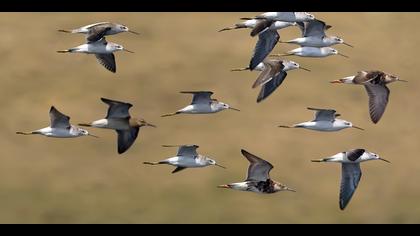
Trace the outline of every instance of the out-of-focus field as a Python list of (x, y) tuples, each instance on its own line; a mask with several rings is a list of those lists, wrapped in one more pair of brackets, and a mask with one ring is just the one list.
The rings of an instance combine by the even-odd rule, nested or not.
[[(258, 73), (252, 72), (231, 73), (230, 68), (247, 66), (256, 39), (249, 37), (247, 30), (218, 33), (217, 30), (237, 22), (239, 17), (253, 16), (258, 13), (0, 13), (1, 34), (0, 41), (1, 62), (0, 105), (2, 130), (0, 134), (1, 155), (0, 162), (0, 223), (420, 223), (420, 160), (418, 155), (420, 135), (418, 123), (419, 107), (418, 55), (420, 50), (416, 38), (420, 37), (420, 13), (313, 13), (319, 18), (334, 26), (327, 34), (340, 36), (356, 47), (334, 46), (344, 54), (349, 55), (350, 59), (336, 56), (320, 59), (290, 57), (313, 72), (291, 71), (282, 86), (262, 104), (255, 103), (258, 91), (250, 88)], [(89, 129), (101, 138), (51, 139), (39, 136), (17, 136), (14, 131), (26, 131), (49, 126), (48, 112), (51, 104), (70, 116), (73, 124), (104, 118), (107, 106), (99, 101), (100, 96), (134, 103), (131, 114), (142, 117), (159, 128), (142, 128), (136, 144), (125, 155), (118, 155), (116, 149), (116, 133), (109, 130)], [(139, 32), (140, 36), (126, 33), (107, 37), (108, 41), (120, 43), (136, 54), (116, 52), (117, 73), (113, 74), (101, 67), (92, 55), (60, 55), (55, 51), (83, 44), (85, 36), (60, 33), (56, 29), (76, 27), (100, 21), (120, 22)], [(393, 73), (410, 82), (390, 84), (391, 96), (385, 115), (378, 125), (371, 124), (369, 117), (366, 92), (362, 87), (332, 85), (327, 81), (351, 75), (362, 69), (378, 69)], [(363, 176), (355, 195), (345, 211), (338, 210), (338, 197), (341, 167), (337, 164), (310, 163), (311, 159), (324, 157), (353, 148), (363, 148), (378, 153), (393, 164), (378, 161), (362, 163)], [(248, 163), (240, 153), (241, 147), (271, 162), (275, 166), (270, 177), (296, 189), (297, 193), (286, 192), (270, 195), (263, 195), (218, 189), (216, 185), (244, 180)], [(229, 169), (213, 167), (186, 170), (173, 175), (171, 166), (144, 166), (141, 162), (163, 159), (176, 154), (176, 149), (162, 148), (161, 144), (179, 144), (194, 143), (200, 145), (199, 152), (210, 156)], [(308, 106), (334, 108), (346, 119), (367, 130), (349, 129), (334, 133), (281, 129), (276, 126), (310, 120), (314, 114), (306, 110)], [(190, 96), (177, 93), (183, 90), (210, 90), (215, 92), (214, 97), (242, 110), (241, 112), (227, 111), (212, 115), (180, 116), (161, 118), (162, 114), (177, 110), (190, 102)], [(282, 41), (301, 36), (297, 27), (281, 30)], [(296, 47), (292, 45), (279, 44), (273, 52), (280, 53)]]

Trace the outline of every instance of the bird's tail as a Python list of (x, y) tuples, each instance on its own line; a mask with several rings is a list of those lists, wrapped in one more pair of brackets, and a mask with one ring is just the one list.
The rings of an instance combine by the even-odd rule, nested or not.
[(68, 50), (58, 50), (57, 53), (69, 53), (75, 51), (71, 49), (66, 49)]
[(310, 161), (312, 162), (326, 162), (332, 159), (333, 158), (323, 158), (321, 159), (314, 159)]
[(220, 188), (224, 188), (228, 189), (232, 188), (232, 186), (228, 184), (223, 184), (225, 185), (219, 185), (216, 187)]
[(219, 32), (221, 32), (231, 30), (238, 29), (235, 27), (228, 27), (224, 28), (218, 31)]
[(59, 29), (58, 32), (70, 33), (74, 33), (74, 30), (71, 30)]
[(162, 164), (166, 164), (168, 163), (164, 161), (160, 161), (158, 162), (143, 162), (143, 164), (150, 165), (157, 165)]
[(237, 71), (241, 71), (250, 70), (250, 67), (247, 67), (243, 68), (237, 68), (231, 69), (232, 72)]
[(165, 114), (160, 117), (164, 117), (173, 116), (181, 113), (179, 112), (173, 112), (175, 113)]
[(22, 132), (18, 131), (17, 133), (16, 131), (16, 134), (23, 135), (31, 135), (38, 134), (40, 133), (35, 131), (29, 132)]

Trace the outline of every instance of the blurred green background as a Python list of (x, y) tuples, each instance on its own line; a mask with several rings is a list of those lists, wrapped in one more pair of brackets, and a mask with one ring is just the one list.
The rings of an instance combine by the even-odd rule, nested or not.
[[(419, 185), (420, 165), (417, 153), (420, 139), (418, 93), (419, 46), (415, 38), (420, 36), (420, 13), (313, 13), (332, 26), (328, 34), (342, 37), (356, 48), (339, 45), (334, 47), (351, 59), (335, 56), (320, 59), (289, 57), (312, 71), (291, 71), (283, 85), (261, 104), (256, 103), (257, 91), (250, 88), (258, 74), (254, 72), (230, 72), (230, 68), (247, 66), (256, 40), (245, 30), (217, 33), (220, 29), (238, 22), (239, 17), (250, 17), (258, 13), (1, 13), (2, 36), (0, 40), (2, 77), (0, 81), (1, 95), (0, 105), (2, 129), (0, 140), (2, 151), (0, 169), (0, 223), (420, 223)], [(142, 128), (134, 146), (124, 155), (117, 155), (116, 132), (108, 130), (89, 129), (101, 138), (54, 139), (37, 136), (17, 136), (14, 131), (27, 131), (49, 126), (48, 110), (52, 104), (70, 117), (73, 124), (105, 117), (107, 106), (100, 101), (100, 96), (134, 103), (131, 115), (142, 117), (159, 128)], [(92, 55), (59, 54), (55, 51), (83, 44), (85, 36), (60, 33), (57, 29), (73, 28), (101, 21), (120, 22), (139, 32), (140, 36), (127, 33), (111, 36), (107, 40), (121, 44), (136, 54), (116, 52), (117, 73), (113, 74), (101, 67)], [(386, 112), (378, 125), (371, 124), (369, 117), (366, 92), (362, 87), (331, 85), (328, 81), (351, 75), (362, 69), (378, 69), (393, 73), (410, 82), (390, 84), (391, 96)], [(363, 176), (358, 189), (345, 212), (338, 209), (338, 198), (341, 168), (338, 164), (311, 163), (310, 159), (324, 157), (353, 148), (365, 148), (393, 162), (367, 162), (362, 165)], [(245, 179), (248, 163), (240, 152), (241, 147), (271, 162), (275, 166), (270, 177), (296, 189), (297, 193), (286, 192), (270, 195), (263, 195), (215, 188), (219, 185)], [(176, 148), (162, 148), (161, 144), (185, 144), (198, 144), (200, 153), (210, 156), (229, 169), (213, 167), (186, 170), (173, 175), (171, 166), (144, 166), (142, 162), (164, 159), (176, 154)], [(281, 129), (276, 126), (312, 120), (313, 113), (305, 109), (309, 106), (334, 108), (346, 119), (367, 130), (349, 129), (334, 133)], [(191, 96), (177, 93), (183, 90), (210, 90), (215, 92), (214, 97), (242, 110), (241, 112), (227, 111), (212, 115), (180, 116), (161, 118), (160, 115), (177, 110), (190, 102)], [(298, 27), (281, 30), (282, 41), (301, 36)], [(296, 47), (279, 43), (273, 53), (281, 53)]]

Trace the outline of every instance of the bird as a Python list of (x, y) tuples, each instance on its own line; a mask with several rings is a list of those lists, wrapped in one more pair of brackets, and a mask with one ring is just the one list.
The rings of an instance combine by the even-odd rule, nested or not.
[(269, 29), (270, 30), (277, 30), (292, 26), (296, 26), (298, 24), (295, 22), (273, 21), (265, 19), (264, 19), (263, 19), (241, 18), (246, 21), (244, 21), (240, 23), (236, 23), (235, 25), (231, 27), (227, 27), (220, 30), (217, 32), (221, 32), (231, 30), (248, 28), (253, 29), (250, 34), (253, 37), (265, 30)]
[(176, 173), (183, 170), (187, 168), (199, 168), (214, 165), (225, 169), (226, 167), (220, 165), (216, 163), (216, 161), (206, 156), (197, 153), (197, 149), (200, 146), (193, 144), (195, 145), (163, 145), (163, 147), (178, 147), (178, 151), (175, 157), (172, 157), (161, 161), (155, 162), (145, 162), (142, 164), (153, 165), (167, 164), (169, 165), (176, 166), (176, 169), (173, 170), (172, 173)]
[(173, 113), (163, 115), (160, 117), (166, 117), (184, 113), (185, 114), (204, 114), (215, 113), (219, 112), (223, 110), (229, 109), (237, 111), (241, 110), (234, 108), (227, 104), (219, 101), (216, 99), (212, 99), (213, 91), (182, 91), (179, 93), (186, 94), (192, 94), (193, 98), (191, 104)]
[(243, 149), (242, 148), (241, 152), (244, 157), (251, 163), (248, 168), (247, 177), (244, 182), (232, 183), (218, 186), (219, 188), (223, 188), (244, 191), (248, 191), (258, 193), (270, 194), (275, 193), (281, 191), (289, 191), (296, 192), (295, 190), (288, 187), (281, 183), (275, 181), (270, 178), (269, 174), (272, 168), (273, 170), (273, 165), (266, 161), (254, 155)]
[(336, 118), (342, 115), (336, 113), (336, 110), (330, 109), (326, 109), (314, 108), (308, 107), (307, 109), (315, 112), (315, 118), (311, 121), (296, 124), (292, 126), (287, 126), (281, 125), (278, 127), (285, 128), (303, 128), (312, 130), (328, 132), (337, 131), (348, 128), (355, 128), (361, 130), (365, 130), (354, 125), (350, 122), (340, 119)]
[(262, 86), (259, 94), (257, 98), (257, 103), (261, 102), (273, 93), (283, 82), (287, 75), (287, 71), (295, 69), (302, 69), (306, 71), (310, 71), (310, 70), (300, 66), (299, 64), (293, 61), (278, 59), (265, 59), (262, 63), (262, 65), (258, 65), (257, 68), (262, 71), (254, 83), (252, 88), (256, 88), (258, 86)]
[(62, 138), (74, 138), (84, 136), (90, 136), (98, 138), (97, 136), (91, 134), (86, 130), (82, 129), (70, 124), (70, 117), (65, 115), (59, 111), (52, 105), (49, 112), (50, 120), (50, 126), (37, 130), (30, 132), (21, 132), (19, 131), (15, 134), (26, 135), (43, 135), (47, 137)]
[(340, 79), (331, 81), (331, 83), (351, 84), (358, 85), (363, 85), (367, 92), (369, 99), (369, 110), (371, 121), (376, 124), (380, 120), (384, 113), (389, 100), (390, 90), (386, 85), (396, 81), (405, 82), (409, 81), (399, 79), (399, 77), (395, 75), (387, 73), (377, 70), (371, 70), (369, 71), (358, 71), (355, 76), (350, 76)]
[(302, 37), (290, 40), (285, 42), (280, 42), (283, 43), (299, 44), (302, 47), (329, 47), (333, 45), (339, 44), (343, 44), (348, 46), (353, 47), (352, 45), (345, 42), (342, 38), (335, 36), (327, 36), (325, 32), (333, 26), (328, 25), (324, 22), (320, 20), (314, 19), (316, 20), (312, 20), (304, 22), (298, 22), (297, 24), (302, 32)]
[(376, 153), (369, 152), (364, 149), (353, 149), (349, 151), (340, 152), (333, 156), (321, 159), (312, 160), (312, 162), (335, 162), (342, 163), (342, 172), (339, 201), (339, 206), (341, 210), (344, 210), (350, 201), (358, 185), (361, 178), (362, 174), (360, 167), (360, 163), (365, 161), (374, 160), (381, 160), (390, 163), (389, 161), (382, 158)]
[[(315, 16), (314, 15), (307, 12), (265, 12), (252, 18), (257, 19), (264, 19), (280, 21), (291, 22), (301, 22), (305, 21), (314, 20)], [(246, 18), (240, 18), (243, 19), (248, 19)]]
[(59, 53), (79, 53), (94, 54), (100, 64), (110, 71), (116, 74), (116, 66), (115, 57), (113, 53), (117, 51), (123, 51), (135, 53), (126, 49), (122, 46), (118, 44), (106, 41), (105, 37), (104, 37), (97, 41), (89, 41), (86, 43), (70, 49), (56, 51)]
[(300, 47), (295, 49), (294, 49), (282, 54), (272, 54), (272, 56), (289, 56), (294, 55), (302, 57), (325, 57), (333, 55), (339, 55), (346, 58), (350, 58), (348, 56), (338, 52), (339, 51), (335, 49), (330, 47), (320, 47), (322, 48), (314, 47)]
[(61, 29), (57, 30), (60, 32), (71, 33), (75, 33), (86, 34), (86, 37), (87, 41), (92, 42), (97, 41), (104, 37), (105, 36), (112, 35), (124, 32), (128, 32), (139, 35), (139, 33), (131, 30), (126, 26), (121, 24), (108, 22), (98, 22), (100, 23), (96, 23), (80, 27), (80, 28), (68, 30)]
[(142, 118), (132, 118), (130, 114), (129, 115), (129, 110), (133, 105), (129, 103), (103, 98), (100, 100), (109, 106), (106, 117), (103, 119), (97, 120), (90, 123), (84, 123), (78, 124), (81, 126), (99, 128), (116, 130), (118, 137), (118, 154), (122, 154), (128, 150), (132, 146), (134, 142), (137, 138), (140, 128), (146, 126), (152, 127), (156, 127), (156, 126), (147, 122)]

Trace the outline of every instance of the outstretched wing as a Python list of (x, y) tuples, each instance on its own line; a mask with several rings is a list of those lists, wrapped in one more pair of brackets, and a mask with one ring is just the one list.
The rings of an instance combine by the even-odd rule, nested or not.
[(86, 36), (86, 39), (88, 43), (96, 42), (97, 41), (103, 38), (112, 28), (108, 25), (96, 25), (98, 26), (91, 27), (88, 32)]
[(118, 135), (118, 153), (121, 154), (127, 151), (133, 144), (138, 136), (139, 131), (139, 127), (132, 127), (128, 130), (116, 130), (116, 131)]
[(346, 206), (347, 206), (353, 195), (358, 186), (358, 184), (361, 178), (362, 174), (359, 163), (343, 163), (342, 166), (342, 174), (340, 192), (339, 203), (341, 211), (342, 210), (344, 210)]
[(270, 163), (242, 149), (241, 152), (248, 160), (250, 163), (248, 170), (247, 178), (246, 181), (265, 181), (269, 178), (270, 180), (269, 173), (273, 167)]
[(70, 122), (70, 117), (65, 115), (57, 110), (54, 106), (52, 106), (49, 113), (50, 117), (50, 127), (53, 128), (69, 129), (71, 126), (69, 120)]
[(197, 104), (210, 103), (211, 101), (211, 95), (214, 93), (210, 91), (181, 91), (181, 93), (189, 94), (193, 94), (192, 104)]
[(116, 73), (116, 66), (115, 57), (113, 53), (108, 53), (110, 54), (95, 54), (95, 56), (100, 64), (106, 68), (108, 70), (114, 73)]
[(259, 34), (259, 37), (255, 47), (253, 55), (250, 62), (250, 69), (253, 70), (258, 66), (258, 64), (262, 62), (271, 52), (279, 41), (280, 37), (279, 33), (275, 30), (267, 30)]
[(334, 122), (336, 115), (336, 111), (332, 109), (326, 109), (312, 108), (308, 108), (308, 110), (311, 110), (316, 111), (314, 120), (312, 121), (327, 121)]
[(105, 98), (101, 98), (101, 100), (109, 106), (106, 118), (128, 119), (131, 117), (129, 113), (129, 109), (133, 106), (132, 104), (114, 100), (109, 99)]
[(389, 88), (385, 85), (377, 84), (373, 84), (369, 83), (364, 85), (365, 88), (369, 97), (369, 110), (371, 119), (374, 124), (378, 123), (385, 111), (389, 98), (390, 92)]
[(258, 103), (264, 100), (272, 94), (283, 82), (287, 75), (287, 73), (286, 72), (282, 70), (282, 71), (273, 77), (273, 79), (272, 79), (263, 85), (257, 98), (257, 101)]

